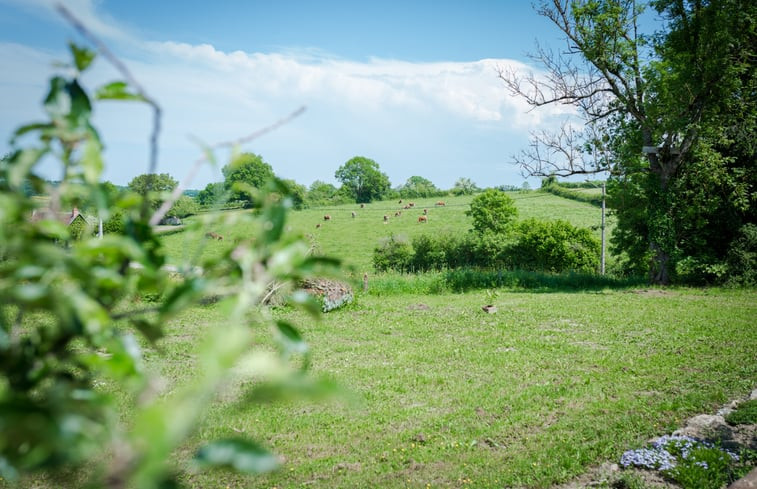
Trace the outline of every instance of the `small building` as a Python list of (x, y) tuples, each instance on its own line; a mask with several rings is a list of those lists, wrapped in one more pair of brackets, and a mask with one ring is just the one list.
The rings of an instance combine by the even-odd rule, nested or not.
[(32, 222), (36, 222), (45, 219), (51, 219), (59, 221), (68, 227), (71, 235), (72, 239), (77, 240), (81, 239), (88, 230), (94, 229), (97, 223), (95, 218), (88, 218), (81, 214), (78, 208), (74, 207), (71, 212), (54, 212), (50, 209), (36, 210), (32, 211)]

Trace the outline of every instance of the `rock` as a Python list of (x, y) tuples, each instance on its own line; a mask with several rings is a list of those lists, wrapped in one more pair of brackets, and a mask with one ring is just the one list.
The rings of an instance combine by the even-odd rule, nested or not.
[(757, 489), (757, 466), (745, 476), (732, 484), (727, 489)]
[(702, 414), (689, 419), (685, 427), (675, 431), (672, 435), (689, 436), (704, 439), (717, 439), (721, 440), (730, 438), (731, 430), (727, 425), (723, 416), (719, 415), (712, 415)]

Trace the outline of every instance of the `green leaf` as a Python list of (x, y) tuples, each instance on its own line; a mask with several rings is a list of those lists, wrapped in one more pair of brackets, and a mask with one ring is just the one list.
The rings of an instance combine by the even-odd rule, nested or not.
[(227, 468), (250, 474), (260, 474), (270, 472), (278, 468), (280, 464), (277, 458), (263, 447), (251, 441), (235, 438), (214, 441), (200, 448), (194, 458), (195, 462), (202, 467)]
[(95, 99), (100, 100), (124, 100), (145, 101), (145, 98), (140, 94), (129, 91), (127, 83), (120, 81), (116, 81), (107, 84), (99, 88), (95, 91)]
[(17, 138), (23, 135), (33, 131), (40, 130), (49, 130), (54, 128), (54, 125), (49, 123), (32, 123), (20, 127), (15, 130), (11, 142), (15, 142)]
[(76, 67), (79, 72), (86, 70), (95, 58), (96, 54), (95, 52), (86, 48), (77, 46), (73, 42), (69, 42), (69, 47), (73, 57), (74, 61)]
[(302, 290), (297, 290), (290, 297), (291, 302), (301, 307), (313, 317), (317, 319), (321, 317), (322, 304), (315, 297)]
[(81, 86), (79, 84), (77, 80), (73, 80), (66, 85), (66, 89), (68, 92), (71, 102), (69, 119), (79, 125), (79, 124), (86, 125), (85, 122), (88, 120), (92, 110), (91, 104), (88, 96)]
[(69, 96), (65, 89), (66, 85), (66, 80), (59, 76), (55, 76), (50, 81), (50, 88), (47, 96), (44, 101), (44, 107), (49, 116), (54, 120), (57, 120), (63, 118), (70, 111), (71, 101)]
[(286, 321), (278, 320), (276, 323), (277, 339), (286, 353), (305, 353), (308, 351), (308, 347), (298, 330)]

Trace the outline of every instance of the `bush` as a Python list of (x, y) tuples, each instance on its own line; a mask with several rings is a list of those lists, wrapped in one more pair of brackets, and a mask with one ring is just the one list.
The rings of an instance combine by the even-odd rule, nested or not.
[(752, 286), (757, 286), (757, 225), (750, 223), (741, 227), (738, 237), (731, 244), (727, 256), (728, 272), (729, 274), (728, 283), (735, 285)]
[(373, 262), (374, 269), (379, 272), (383, 272), (391, 270), (402, 272), (406, 272), (410, 270), (413, 253), (411, 245), (404, 238), (396, 237), (392, 234), (380, 242), (379, 246), (374, 249)]
[(173, 217), (184, 218), (196, 214), (199, 210), (199, 206), (196, 200), (186, 195), (181, 195), (166, 214), (167, 217)]
[(514, 200), (503, 192), (495, 189), (488, 189), (474, 197), (466, 214), (471, 217), (474, 230), (480, 233), (490, 232), (497, 234), (505, 233), (517, 215), (517, 209), (515, 205)]
[(125, 222), (123, 212), (120, 211), (116, 211), (112, 213), (111, 217), (103, 222), (103, 232), (106, 234), (124, 234), (125, 228)]
[(517, 231), (518, 235), (516, 243), (510, 247), (509, 258), (513, 267), (534, 271), (561, 272), (565, 271), (594, 272), (598, 268), (601, 249), (601, 243), (585, 228), (578, 228), (565, 221), (542, 221), (534, 219), (530, 219), (520, 223)]

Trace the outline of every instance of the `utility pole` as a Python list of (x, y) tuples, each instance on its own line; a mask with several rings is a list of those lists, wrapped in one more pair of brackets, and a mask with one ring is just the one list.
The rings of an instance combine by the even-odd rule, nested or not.
[(602, 191), (601, 214), (601, 275), (605, 275), (605, 204), (606, 186), (606, 182), (602, 182)]

